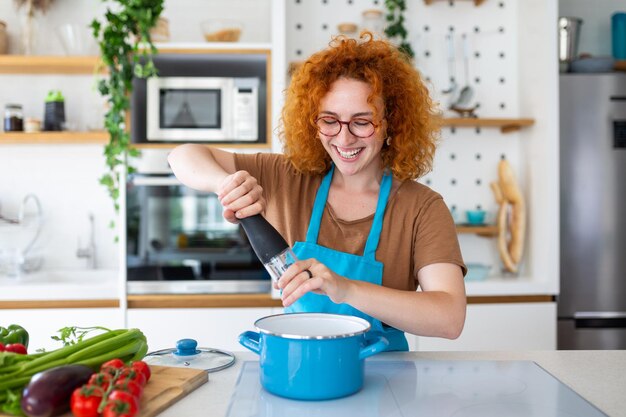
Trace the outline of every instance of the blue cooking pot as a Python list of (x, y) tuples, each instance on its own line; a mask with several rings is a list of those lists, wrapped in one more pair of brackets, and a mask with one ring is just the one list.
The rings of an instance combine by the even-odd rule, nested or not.
[(242, 345), (260, 356), (260, 383), (267, 391), (283, 397), (301, 400), (325, 400), (347, 396), (360, 390), (363, 385), (364, 373), (364, 359), (385, 350), (388, 345), (387, 339), (381, 336), (366, 340), (365, 334), (370, 328), (370, 323), (362, 318), (351, 316), (321, 313), (292, 313), (264, 317), (254, 322), (258, 332), (246, 331), (239, 336), (239, 341)]

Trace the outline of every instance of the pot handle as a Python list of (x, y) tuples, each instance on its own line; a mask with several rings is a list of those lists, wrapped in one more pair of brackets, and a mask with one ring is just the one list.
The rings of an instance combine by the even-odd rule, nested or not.
[(259, 333), (251, 331), (247, 331), (239, 335), (239, 343), (243, 346), (255, 353), (260, 354), (259, 336), (260, 337)]
[(359, 355), (359, 359), (362, 360), (366, 358), (374, 355), (381, 352), (385, 351), (389, 344), (388, 340), (382, 336), (377, 336), (375, 342), (366, 346), (360, 350)]

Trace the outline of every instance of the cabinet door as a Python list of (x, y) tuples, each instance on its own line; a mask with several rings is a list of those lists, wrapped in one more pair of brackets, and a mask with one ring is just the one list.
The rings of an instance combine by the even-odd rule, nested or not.
[(508, 350), (556, 350), (556, 303), (509, 303), (507, 304), (474, 304), (468, 305), (464, 329), (460, 337), (455, 340), (425, 337), (412, 337), (409, 341), (411, 348), (421, 351), (485, 351)]
[(247, 330), (254, 330), (254, 322), (260, 318), (272, 314), (272, 308), (196, 308), (192, 309), (129, 309), (127, 313), (127, 327), (132, 328), (138, 328), (143, 331), (147, 338), (150, 351), (174, 347), (177, 340), (185, 338), (195, 339), (200, 347), (208, 347), (233, 351), (240, 351), (246, 349), (238, 343), (238, 335)]
[(38, 349), (54, 350), (62, 346), (60, 342), (52, 340), (51, 336), (58, 336), (58, 330), (69, 326), (86, 327), (99, 326), (111, 329), (123, 328), (124, 321), (122, 311), (117, 308), (67, 308), (65, 309), (12, 309), (0, 310), (0, 322), (3, 326), (11, 324), (19, 324), (29, 332), (30, 339), (28, 352), (33, 353)]

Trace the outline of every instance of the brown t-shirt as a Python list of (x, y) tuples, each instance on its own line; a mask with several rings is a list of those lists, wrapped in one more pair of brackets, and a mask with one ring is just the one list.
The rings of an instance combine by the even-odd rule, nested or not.
[[(453, 220), (441, 196), (426, 186), (409, 179), (401, 183), (396, 192), (391, 194), (385, 212), (381, 234), (375, 260), (383, 263), (383, 286), (396, 289), (414, 291), (418, 288), (417, 273), (424, 266), (435, 263), (451, 263), (461, 266), (465, 275), (466, 270), (461, 254)], [(245, 170), (255, 177), (263, 189), (267, 204), (265, 217), (281, 234), (292, 247), (296, 241), (305, 241), (315, 197), (324, 176), (298, 173), (282, 154), (257, 153), (253, 154), (235, 154), (236, 170)], [(337, 250), (361, 256), (373, 221), (374, 213), (360, 220), (344, 221), (335, 216), (330, 205), (326, 204), (322, 219), (317, 244)]]

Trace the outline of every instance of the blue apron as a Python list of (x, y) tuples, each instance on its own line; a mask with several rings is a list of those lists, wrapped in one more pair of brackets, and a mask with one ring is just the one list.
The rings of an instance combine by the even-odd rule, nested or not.
[[(341, 276), (378, 285), (382, 285), (383, 271), (383, 264), (375, 259), (375, 253), (377, 249), (382, 228), (383, 218), (392, 184), (392, 177), (388, 172), (384, 175), (380, 188), (376, 211), (364, 251), (363, 256), (355, 255), (334, 250), (317, 244), (318, 237), (322, 216), (326, 203), (334, 170), (334, 164), (324, 178), (317, 192), (307, 233), (305, 242), (296, 242), (293, 248), (294, 252), (299, 259), (315, 258)], [(335, 304), (328, 296), (309, 292), (304, 295), (293, 304), (285, 309), (286, 313), (303, 312), (322, 312), (349, 315), (360, 317), (369, 321), (372, 326), (367, 338), (381, 334), (386, 337), (389, 342), (388, 350), (408, 351), (408, 344), (403, 332), (391, 327), (385, 326), (378, 320), (358, 310), (347, 304)]]

